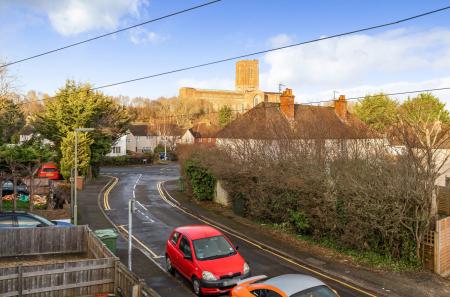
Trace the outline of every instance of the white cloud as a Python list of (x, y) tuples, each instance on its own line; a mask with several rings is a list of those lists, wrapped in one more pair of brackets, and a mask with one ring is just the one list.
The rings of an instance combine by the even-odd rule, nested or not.
[(234, 80), (228, 79), (224, 79), (214, 78), (203, 80), (199, 80), (187, 78), (178, 81), (178, 86), (181, 87), (189, 87), (203, 89), (210, 89), (229, 90), (233, 90), (235, 89)]
[[(306, 86), (320, 88), (327, 86), (349, 86), (364, 83), (367, 78), (372, 81), (382, 79), (384, 75), (397, 75), (401, 77), (408, 77), (412, 73), (438, 71), (442, 71), (450, 66), (450, 29), (437, 29), (421, 32), (414, 32), (404, 29), (397, 29), (374, 35), (357, 34), (339, 38), (321, 41), (316, 43), (269, 53), (264, 56), (264, 62), (269, 65), (269, 70), (261, 75), (261, 81), (264, 88), (269, 89), (276, 89), (279, 81), (298, 89)], [(293, 37), (285, 34), (281, 34), (268, 39), (273, 46), (278, 46), (294, 42)]]
[(132, 43), (137, 44), (146, 44), (144, 43), (157, 44), (166, 41), (168, 38), (168, 36), (161, 35), (151, 31), (148, 31), (142, 28), (137, 28), (135, 29), (130, 31), (130, 39)]
[(269, 39), (269, 44), (273, 47), (281, 47), (289, 44), (292, 43), (293, 39), (295, 39), (295, 36), (293, 35), (283, 34), (279, 34), (275, 36), (274, 36)]
[(66, 36), (73, 35), (92, 30), (103, 29), (113, 29), (117, 28), (120, 20), (123, 16), (128, 15), (139, 16), (139, 6), (148, 4), (147, 0), (93, 0), (41, 0), (37, 1), (31, 0), (23, 0), (23, 2), (37, 9), (44, 11), (47, 15), (54, 29), (59, 33)]

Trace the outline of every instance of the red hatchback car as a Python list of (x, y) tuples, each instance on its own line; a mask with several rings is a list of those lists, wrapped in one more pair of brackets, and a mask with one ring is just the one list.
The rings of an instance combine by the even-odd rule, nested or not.
[(168, 271), (173, 274), (175, 270), (192, 282), (194, 293), (199, 296), (214, 294), (222, 294), (227, 293), (242, 279), (250, 276), (250, 269), (248, 265), (227, 237), (215, 228), (205, 225), (194, 225), (190, 226), (179, 227), (174, 230), (167, 241), (166, 248), (166, 266)]
[(38, 177), (43, 178), (47, 178), (53, 180), (58, 180), (60, 179), (60, 175), (57, 166), (53, 163), (46, 163), (42, 165), (38, 172)]

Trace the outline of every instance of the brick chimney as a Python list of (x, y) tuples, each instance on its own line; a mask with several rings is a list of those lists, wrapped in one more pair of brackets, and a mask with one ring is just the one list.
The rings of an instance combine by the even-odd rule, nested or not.
[(294, 110), (294, 101), (295, 97), (292, 93), (292, 89), (286, 88), (282, 93), (280, 96), (280, 108), (282, 112), (286, 117), (289, 120), (294, 120), (295, 113)]
[(335, 100), (335, 106), (334, 104), (336, 114), (343, 120), (345, 121), (347, 118), (347, 110), (348, 112), (347, 105), (347, 100), (345, 99), (345, 95), (340, 95), (338, 100)]

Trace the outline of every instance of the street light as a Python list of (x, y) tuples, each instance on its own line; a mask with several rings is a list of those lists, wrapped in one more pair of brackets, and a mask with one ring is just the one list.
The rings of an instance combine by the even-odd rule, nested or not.
[(78, 132), (90, 132), (94, 130), (94, 128), (76, 128), (75, 131), (75, 148), (74, 157), (75, 161), (74, 170), (74, 185), (75, 183), (74, 190), (74, 197), (73, 201), (74, 205), (73, 207), (74, 225), (77, 225), (77, 191), (78, 171), (78, 143)]

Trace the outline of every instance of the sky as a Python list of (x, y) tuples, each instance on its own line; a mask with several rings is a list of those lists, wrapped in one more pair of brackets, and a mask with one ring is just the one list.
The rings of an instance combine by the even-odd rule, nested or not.
[[(428, 1), (408, 0), (386, 1), (331, 0), (327, 1), (265, 0), (224, 0), (218, 3), (46, 56), (9, 66), (7, 71), (17, 78), (16, 87), (23, 93), (34, 90), (52, 95), (70, 79), (99, 86), (239, 55), (340, 33), (396, 20), (450, 5), (450, 1)], [(429, 88), (450, 87), (450, 10), (389, 27), (256, 56), (260, 64), (260, 88), (265, 91), (277, 91), (279, 83), (293, 89), (297, 103), (332, 99), (335, 91), (348, 97), (361, 96), (377, 92), (397, 92)], [(12, 61), (79, 41), (206, 2), (188, 0), (0, 0), (0, 61)], [(104, 89), (105, 94), (152, 98), (177, 95), (181, 86), (214, 89), (234, 89), (235, 61), (225, 63)], [(450, 91), (439, 91), (436, 95), (450, 107)]]

